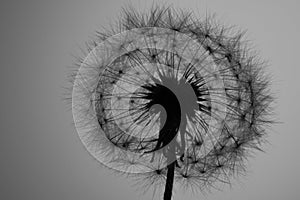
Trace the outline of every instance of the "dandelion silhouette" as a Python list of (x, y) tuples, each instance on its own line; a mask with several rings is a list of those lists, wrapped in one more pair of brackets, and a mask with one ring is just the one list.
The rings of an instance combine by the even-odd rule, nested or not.
[(87, 56), (79, 62), (79, 68), (74, 74), (72, 93), (72, 108), (75, 125), (82, 142), (90, 153), (102, 164), (118, 172), (141, 178), (146, 191), (151, 185), (156, 189), (164, 185), (164, 200), (172, 199), (173, 184), (177, 183), (187, 189), (203, 191), (218, 182), (228, 183), (231, 176), (244, 170), (244, 160), (252, 149), (261, 150), (260, 146), (266, 133), (265, 128), (269, 123), (270, 105), (273, 99), (268, 88), (269, 83), (268, 78), (263, 71), (265, 65), (242, 41), (243, 32), (234, 32), (233, 28), (227, 28), (218, 24), (212, 16), (197, 20), (192, 13), (167, 7), (154, 6), (148, 13), (140, 13), (131, 8), (123, 10), (123, 14), (116, 27), (103, 33), (98, 31), (96, 41), (89, 45)]

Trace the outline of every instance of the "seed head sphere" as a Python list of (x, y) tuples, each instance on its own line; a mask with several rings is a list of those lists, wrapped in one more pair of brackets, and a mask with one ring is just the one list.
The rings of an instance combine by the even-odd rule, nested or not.
[(109, 30), (96, 32), (96, 39), (88, 44), (87, 54), (79, 61), (72, 80), (72, 109), (75, 125), (81, 141), (90, 153), (104, 166), (123, 174), (135, 177), (143, 190), (164, 188), (163, 200), (171, 200), (173, 185), (177, 184), (186, 189), (203, 191), (219, 183), (230, 183), (230, 177), (239, 174), (245, 170), (244, 161), (253, 150), (260, 150), (266, 134), (266, 129), (270, 123), (271, 105), (273, 98), (269, 89), (270, 81), (264, 70), (266, 65), (243, 40), (244, 32), (237, 31), (232, 27), (224, 27), (212, 15), (198, 19), (193, 13), (169, 7), (154, 6), (147, 12), (141, 13), (132, 8), (123, 9), (122, 15), (116, 25)]

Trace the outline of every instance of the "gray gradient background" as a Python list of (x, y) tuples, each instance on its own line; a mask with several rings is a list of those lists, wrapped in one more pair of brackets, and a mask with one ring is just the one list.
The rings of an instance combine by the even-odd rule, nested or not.
[[(29, 0), (25, 1), (2, 0), (0, 7), (0, 19), (1, 95), (0, 200), (13, 200), (126, 200), (151, 199), (151, 193), (144, 196), (138, 195), (130, 180), (112, 175), (110, 171), (101, 168), (95, 160), (85, 151), (72, 125), (72, 116), (61, 99), (62, 87), (65, 83), (67, 67), (72, 64), (72, 54), (78, 52), (78, 47), (83, 45), (101, 25), (106, 25), (118, 15), (122, 5), (130, 1), (124, 0), (51, 0)], [(248, 175), (232, 182), (232, 188), (224, 187), (223, 191), (214, 191), (205, 196), (201, 194), (185, 199), (226, 200), (300, 200), (300, 156), (299, 107), (300, 91), (299, 82), (300, 70), (299, 63), (300, 29), (299, 25), (300, 15), (300, 1), (294, 0), (249, 0), (245, 1), (237, 0), (186, 1), (176, 0), (170, 2), (179, 7), (193, 9), (203, 14), (206, 9), (218, 13), (218, 17), (228, 24), (235, 24), (248, 29), (248, 38), (254, 42), (262, 57), (270, 61), (270, 71), (274, 78), (272, 87), (277, 97), (277, 119), (283, 123), (272, 126), (269, 137), (270, 144), (265, 147), (266, 153), (257, 153), (254, 157), (249, 158)], [(149, 7), (151, 1), (130, 0), (137, 7), (143, 9)], [(174, 200), (183, 199), (183, 195), (177, 193)]]

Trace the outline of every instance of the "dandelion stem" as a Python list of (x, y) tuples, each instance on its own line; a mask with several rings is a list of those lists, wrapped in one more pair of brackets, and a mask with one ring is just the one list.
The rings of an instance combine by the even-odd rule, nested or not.
[(175, 160), (173, 163), (172, 161), (172, 163), (168, 165), (167, 170), (168, 168), (167, 173), (167, 177), (165, 187), (164, 196), (164, 200), (171, 200), (173, 187), (174, 177), (174, 173), (176, 162)]

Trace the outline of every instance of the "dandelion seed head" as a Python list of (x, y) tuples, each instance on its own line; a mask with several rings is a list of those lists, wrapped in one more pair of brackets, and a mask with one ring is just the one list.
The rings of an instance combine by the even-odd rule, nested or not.
[(141, 13), (130, 8), (124, 9), (118, 28), (103, 32), (97, 32), (97, 41), (89, 46), (87, 56), (81, 60), (74, 80), (72, 98), (72, 108), (75, 125), (81, 141), (92, 155), (103, 165), (136, 178), (145, 188), (162, 186), (166, 179), (171, 163), (175, 163), (174, 172), (175, 182), (193, 191), (213, 187), (215, 183), (230, 183), (230, 177), (245, 170), (244, 162), (252, 150), (261, 150), (261, 144), (266, 133), (266, 126), (273, 121), (267, 119), (270, 115), (270, 105), (273, 99), (268, 88), (270, 82), (264, 72), (265, 64), (249, 48), (243, 40), (244, 32), (236, 31), (231, 27), (227, 28), (219, 24), (212, 15), (199, 20), (194, 13), (157, 6), (152, 8), (148, 13)]

